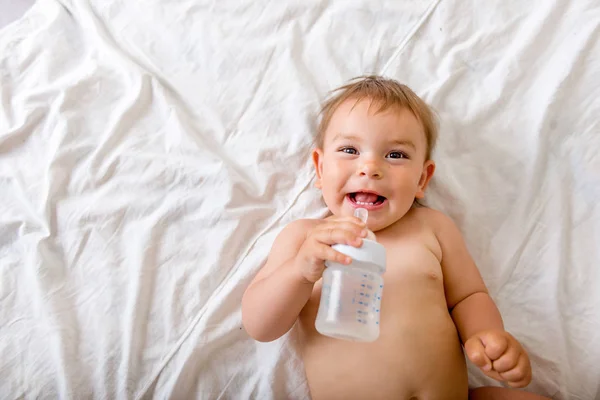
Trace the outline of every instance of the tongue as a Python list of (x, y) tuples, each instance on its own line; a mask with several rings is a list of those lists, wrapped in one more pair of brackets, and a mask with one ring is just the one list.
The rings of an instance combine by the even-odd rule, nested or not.
[(356, 193), (355, 200), (359, 202), (370, 203), (374, 203), (378, 200), (378, 195), (370, 193), (362, 193), (358, 192), (360, 193)]

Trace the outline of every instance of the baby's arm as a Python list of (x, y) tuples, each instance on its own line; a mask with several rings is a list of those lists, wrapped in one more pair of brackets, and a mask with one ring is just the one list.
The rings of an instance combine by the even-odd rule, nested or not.
[(451, 219), (442, 214), (436, 212), (436, 232), (442, 251), (442, 264), (445, 294), (451, 315), (458, 329), (461, 338), (464, 343), (477, 332), (494, 329), (503, 330), (504, 326), (500, 313), (490, 296), (477, 267), (469, 253), (460, 232)]
[(276, 239), (266, 264), (247, 289), (242, 300), (242, 320), (247, 332), (255, 339), (261, 341), (272, 341), (286, 333), (294, 324), (303, 308), (310, 298), (314, 285), (321, 277), (327, 260), (349, 265), (350, 258), (330, 247), (337, 242), (359, 247), (367, 233), (364, 223), (354, 217), (345, 218), (332, 218), (321, 221), (300, 220), (292, 223), (285, 228)]
[(436, 212), (435, 219), (436, 232), (442, 251), (442, 266), (446, 299), (451, 314), (470, 360), (479, 367), (489, 376), (500, 381), (506, 381), (512, 387), (525, 387), (531, 380), (531, 368), (528, 355), (518, 341), (505, 330), (499, 310), (489, 295), (487, 289), (458, 229), (450, 219), (444, 215)]
[(242, 318), (244, 326), (249, 335), (259, 341), (272, 341), (286, 333), (294, 324), (300, 312), (309, 299), (314, 285), (305, 280), (301, 274), (292, 265), (297, 254), (304, 241), (309, 221), (301, 220), (289, 224), (279, 235), (274, 243), (265, 266), (261, 269), (244, 294), (242, 302)]

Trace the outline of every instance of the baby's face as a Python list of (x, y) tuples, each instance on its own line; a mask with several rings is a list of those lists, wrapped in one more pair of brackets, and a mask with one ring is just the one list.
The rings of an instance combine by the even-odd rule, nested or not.
[(425, 159), (427, 143), (421, 124), (409, 110), (391, 107), (379, 113), (375, 103), (369, 111), (370, 100), (357, 101), (350, 99), (340, 105), (333, 115), (326, 130), (322, 149), (314, 149), (313, 158), (317, 172), (317, 185), (322, 191), (325, 203), (335, 216), (351, 216), (356, 208), (366, 208), (369, 212), (368, 227), (374, 231), (381, 230), (402, 218), (412, 206), (414, 199), (423, 197), (425, 188), (434, 171), (434, 163)]

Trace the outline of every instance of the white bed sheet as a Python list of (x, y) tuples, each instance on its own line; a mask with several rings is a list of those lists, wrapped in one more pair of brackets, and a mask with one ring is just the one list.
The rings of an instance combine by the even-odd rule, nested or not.
[[(352, 77), (367, 73), (383, 73), (409, 84), (439, 111), (442, 129), (436, 157), (438, 168), (427, 202), (451, 215), (458, 223), (511, 332), (521, 339), (531, 353), (535, 380), (528, 389), (558, 399), (600, 399), (600, 249), (600, 123), (600, 7), (597, 1), (366, 1), (176, 1), (72, 1), (40, 0), (20, 21), (0, 31), (0, 398), (58, 398), (307, 398), (308, 392), (293, 332), (272, 344), (257, 344), (248, 338), (241, 327), (240, 300), (245, 287), (264, 261), (274, 237), (285, 224), (297, 218), (324, 216), (326, 211), (316, 191), (308, 158), (318, 107), (326, 92)], [(471, 385), (492, 383), (471, 367)]]
[(13, 22), (20, 18), (33, 4), (35, 0), (0, 0), (0, 29)]

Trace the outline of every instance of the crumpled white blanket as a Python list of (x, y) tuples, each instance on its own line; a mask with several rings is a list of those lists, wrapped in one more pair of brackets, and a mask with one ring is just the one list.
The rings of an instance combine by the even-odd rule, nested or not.
[[(511, 332), (521, 339), (531, 354), (535, 378), (528, 390), (562, 399), (600, 399), (600, 208), (600, 27), (600, 6), (597, 0), (560, 0), (467, 2), (458, 0), (254, 1), (110, 1), (40, 0), (23, 18), (0, 32), (0, 398), (305, 398), (309, 395), (293, 332), (271, 344), (256, 344), (241, 327), (240, 302), (244, 289), (264, 261), (275, 236), (285, 224), (300, 217), (322, 217), (327, 213), (314, 186), (309, 160), (319, 103), (330, 90), (354, 76), (370, 73), (386, 74), (410, 85), (440, 112), (441, 138), (435, 157), (439, 167), (427, 202), (453, 216), (462, 231)], [(492, 383), (471, 367), (471, 385)]]

